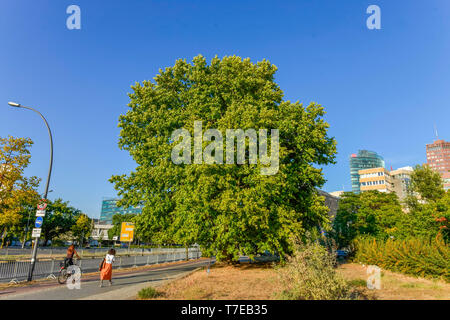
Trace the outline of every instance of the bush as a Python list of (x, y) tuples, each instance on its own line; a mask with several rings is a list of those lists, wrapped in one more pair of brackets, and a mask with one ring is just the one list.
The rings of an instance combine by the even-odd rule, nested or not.
[(396, 271), (417, 276), (443, 278), (446, 282), (450, 282), (450, 247), (444, 242), (443, 238), (439, 236), (430, 240), (418, 238), (412, 238), (403, 240), (399, 239), (378, 240), (373, 238), (359, 238), (354, 241), (354, 247), (356, 251), (354, 259), (359, 262), (374, 265), (389, 270)]
[(335, 257), (326, 250), (326, 248), (317, 243), (309, 243), (299, 246), (293, 256), (287, 259), (287, 264), (278, 270), (283, 288), (280, 297), (281, 299), (298, 300), (333, 300), (350, 299), (352, 294), (351, 290), (347, 283), (341, 276), (337, 274), (333, 266), (336, 264)]
[(154, 288), (152, 287), (147, 287), (149, 288), (144, 288), (139, 291), (138, 293), (138, 297), (141, 299), (150, 299), (159, 297), (162, 294)]

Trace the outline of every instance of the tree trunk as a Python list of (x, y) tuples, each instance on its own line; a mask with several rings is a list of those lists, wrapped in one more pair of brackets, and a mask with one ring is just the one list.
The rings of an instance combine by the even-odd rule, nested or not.
[(5, 242), (7, 235), (8, 232), (7, 232), (6, 228), (5, 228), (2, 233), (2, 240), (0, 249), (1, 248), (3, 248), (5, 244)]
[(189, 259), (189, 248), (190, 247), (186, 246), (186, 261), (190, 260)]
[(24, 235), (22, 245), (22, 250), (25, 246), (26, 239), (28, 231), (26, 228), (26, 231)]

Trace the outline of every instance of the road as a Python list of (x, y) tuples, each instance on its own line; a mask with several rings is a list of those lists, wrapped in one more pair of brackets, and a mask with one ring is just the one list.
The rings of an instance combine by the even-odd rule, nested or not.
[(137, 293), (140, 289), (152, 286), (156, 287), (161, 285), (168, 281), (181, 277), (200, 267), (208, 265), (210, 259), (202, 259), (170, 265), (149, 268), (141, 268), (137, 270), (124, 272), (116, 271), (113, 275), (113, 285), (109, 287), (107, 281), (104, 281), (104, 286), (99, 288), (99, 275), (85, 276), (82, 277), (80, 289), (70, 289), (65, 285), (58, 285), (56, 281), (41, 283), (35, 285), (23, 287), (11, 287), (0, 291), (0, 300), (106, 300), (115, 300), (134, 299)]

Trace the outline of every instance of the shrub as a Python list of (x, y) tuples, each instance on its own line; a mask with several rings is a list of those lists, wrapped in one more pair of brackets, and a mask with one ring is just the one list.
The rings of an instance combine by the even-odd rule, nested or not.
[(351, 294), (350, 288), (346, 282), (341, 276), (337, 274), (333, 266), (335, 265), (335, 257), (328, 252), (326, 248), (317, 243), (308, 243), (304, 245), (300, 245), (292, 257), (288, 258), (286, 264), (278, 270), (283, 290), (280, 295), (280, 299), (299, 300), (330, 300), (351, 299)]
[(439, 236), (430, 240), (419, 238), (412, 238), (403, 240), (399, 239), (378, 240), (373, 238), (359, 238), (354, 241), (354, 247), (356, 251), (354, 259), (359, 262), (374, 265), (389, 270), (396, 271), (417, 276), (441, 278), (448, 282), (450, 281), (450, 247), (444, 242), (443, 238)]
[(147, 287), (149, 288), (144, 288), (139, 291), (138, 293), (138, 297), (141, 299), (150, 299), (159, 297), (162, 294), (154, 288), (152, 287)]

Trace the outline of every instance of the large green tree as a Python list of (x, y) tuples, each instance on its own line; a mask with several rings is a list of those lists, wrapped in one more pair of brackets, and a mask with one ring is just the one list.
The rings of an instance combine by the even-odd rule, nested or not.
[[(201, 54), (190, 63), (185, 60), (177, 60), (174, 66), (161, 70), (154, 80), (135, 84), (132, 88), (128, 112), (119, 119), (120, 134), (119, 147), (129, 152), (137, 164), (136, 170), (127, 175), (120, 175), (110, 178), (122, 199), (120, 206), (138, 205), (143, 200), (145, 206), (141, 215), (136, 218), (137, 231), (145, 240), (157, 242), (174, 241), (186, 245), (199, 243), (205, 256), (213, 254), (219, 259), (236, 260), (240, 254), (252, 255), (266, 250), (284, 255), (293, 251), (293, 238), (303, 236), (306, 230), (328, 225), (327, 209), (315, 189), (325, 184), (322, 171), (318, 166), (333, 163), (336, 151), (336, 141), (327, 135), (328, 124), (324, 120), (325, 109), (314, 102), (305, 107), (299, 102), (292, 103), (283, 99), (283, 92), (273, 79), (277, 68), (266, 60), (254, 64), (249, 60), (234, 56), (212, 59), (209, 65)], [(175, 143), (171, 136), (176, 129), (185, 128), (193, 137), (194, 121), (201, 121), (203, 134), (207, 129), (217, 129), (225, 135), (226, 129), (267, 129), (271, 134), (271, 129), (279, 129), (279, 171), (272, 175), (261, 175), (261, 169), (264, 165), (259, 159), (256, 164), (245, 163), (240, 165), (218, 164), (174, 164), (170, 158)], [(203, 139), (202, 144), (203, 149), (213, 142)], [(269, 134), (269, 143), (274, 143)], [(227, 152), (224, 146), (223, 155)]]

